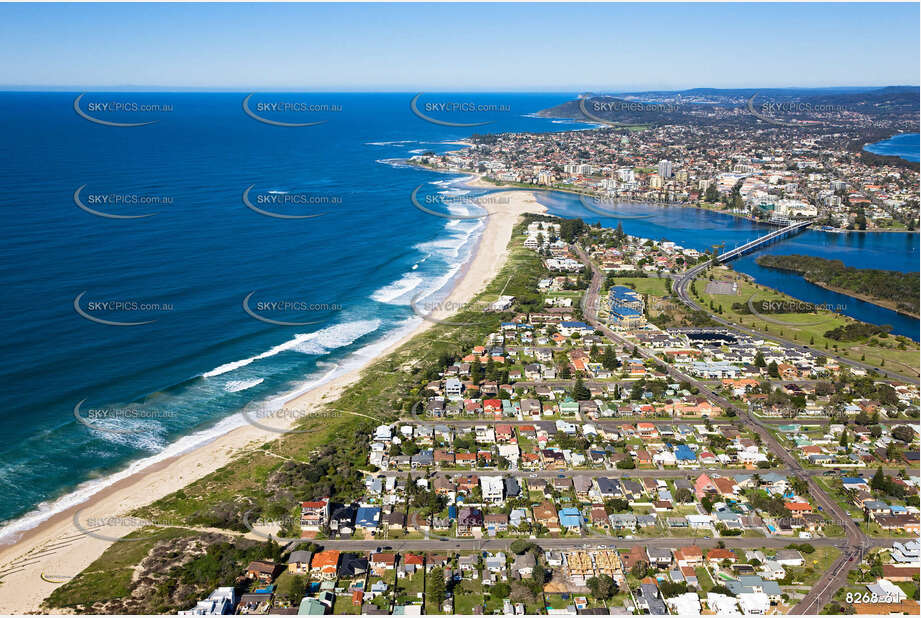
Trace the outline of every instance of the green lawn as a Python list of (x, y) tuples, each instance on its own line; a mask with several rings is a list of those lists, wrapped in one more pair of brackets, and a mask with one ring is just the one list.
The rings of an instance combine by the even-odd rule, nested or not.
[(650, 277), (615, 277), (616, 285), (623, 285), (631, 288), (641, 294), (660, 298), (671, 294), (670, 290), (671, 280), (666, 278)]
[(337, 595), (336, 598), (332, 613), (338, 615), (357, 615), (361, 613), (361, 605), (354, 605), (352, 602), (352, 597), (350, 593), (345, 595)]
[(455, 614), (462, 615), (468, 615), (473, 614), (473, 607), (484, 605), (484, 598), (482, 585), (480, 580), (465, 579), (457, 583), (454, 589)]
[(406, 577), (399, 579), (395, 597), (397, 604), (406, 604), (418, 602), (420, 599), (419, 594), (423, 592), (424, 588), (424, 571), (421, 569), (410, 577)]
[[(850, 318), (830, 311), (821, 311), (810, 313), (781, 313), (763, 314), (764, 318), (748, 313), (739, 313), (731, 308), (734, 303), (747, 304), (750, 298), (757, 310), (761, 301), (772, 301), (794, 304), (802, 304), (799, 300), (775, 290), (753, 283), (731, 271), (719, 271), (719, 280), (735, 279), (739, 285), (739, 295), (706, 294), (707, 278), (701, 277), (694, 282), (698, 293), (696, 299), (705, 307), (709, 307), (711, 300), (715, 308), (722, 307), (723, 312), (720, 317), (758, 331), (792, 340), (822, 350), (828, 350), (842, 356), (872, 365), (885, 366), (890, 369), (916, 375), (919, 367), (918, 344), (911, 342), (906, 343), (904, 350), (897, 349), (897, 344), (894, 337), (879, 339), (880, 345), (873, 345), (868, 341), (841, 342), (825, 337), (823, 333), (855, 321)], [(886, 364), (881, 364), (885, 358)]]

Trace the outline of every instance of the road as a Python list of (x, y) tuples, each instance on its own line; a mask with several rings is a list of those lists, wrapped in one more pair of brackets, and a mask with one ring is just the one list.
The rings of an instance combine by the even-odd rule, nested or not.
[[(530, 539), (523, 537), (519, 540), (533, 541), (545, 550), (572, 550), (586, 548), (630, 548), (637, 545), (673, 549), (693, 544), (703, 548), (714, 548), (720, 541), (728, 548), (748, 549), (771, 548), (781, 548), (804, 541), (791, 537), (771, 537), (767, 538), (741, 537), (722, 537), (709, 539), (702, 537), (639, 537), (631, 539), (600, 535), (598, 536)], [(507, 550), (517, 538), (464, 538), (438, 537), (433, 534), (431, 539), (391, 539), (381, 538), (369, 540), (323, 540), (317, 542), (325, 549), (360, 552), (374, 551), (378, 548), (389, 547), (389, 551)], [(815, 546), (831, 546), (847, 551), (847, 546), (840, 537), (811, 539), (808, 544)], [(888, 546), (892, 542), (885, 539), (873, 539), (867, 546)]]
[[(815, 469), (807, 469), (793, 470), (787, 466), (753, 471), (737, 468), (696, 467), (679, 469), (577, 469), (569, 468), (557, 470), (499, 469), (441, 469), (431, 472), (424, 470), (382, 470), (377, 474), (409, 474), (412, 478), (433, 477), (439, 475), (447, 475), (453, 478), (473, 474), (479, 476), (513, 476), (520, 479), (533, 478), (541, 478), (548, 479), (573, 477), (577, 476), (615, 478), (660, 478), (664, 479), (687, 478), (693, 479), (703, 473), (730, 475), (750, 475), (756, 472), (762, 474), (775, 473), (810, 477), (825, 476), (827, 472), (835, 472), (828, 478), (833, 478), (839, 474), (833, 470)], [(874, 469), (865, 468), (852, 471), (845, 471), (840, 474), (851, 475), (869, 475)], [(901, 469), (895, 468), (883, 468), (885, 473), (895, 477)]]
[[(856, 553), (862, 554), (870, 541), (853, 521), (849, 513), (826, 493), (797, 459), (784, 448), (763, 422), (714, 392), (704, 383), (679, 371), (648, 350), (638, 346), (637, 351), (644, 358), (652, 361), (678, 381), (687, 381), (712, 401), (728, 411), (732, 409), (742, 421), (759, 434), (766, 449), (777, 457), (798, 476), (806, 482), (812, 499), (829, 516), (833, 516), (844, 528), (847, 547), (840, 557), (809, 592), (792, 610), (793, 614), (819, 613), (838, 589), (846, 583), (848, 572), (859, 563), (859, 559), (849, 560)], [(581, 247), (575, 247), (575, 251), (592, 272), (592, 280), (582, 304), (585, 321), (610, 338), (614, 342), (627, 343), (625, 339), (599, 321), (597, 317), (599, 295), (604, 276)], [(675, 288), (680, 298), (696, 308), (706, 311), (687, 297), (687, 283), (709, 265), (703, 264), (690, 269), (676, 281)]]
[[(472, 419), (434, 418), (423, 416), (404, 416), (399, 419), (403, 422), (424, 426), (446, 425), (450, 427), (458, 427), (493, 426), (499, 424), (514, 426), (533, 425), (540, 423), (555, 423), (556, 419), (522, 420), (510, 418), (496, 418), (489, 416), (476, 417)], [(639, 422), (652, 424), (656, 426), (701, 425), (706, 421), (702, 418), (687, 417), (651, 418), (639, 416), (623, 417), (583, 418), (561, 419), (576, 423), (589, 423), (600, 427), (609, 426), (634, 425)], [(758, 417), (764, 425), (786, 425), (795, 424), (803, 426), (822, 426), (838, 422), (827, 418), (805, 417), (796, 418)], [(875, 424), (892, 425), (917, 425), (917, 421), (910, 419), (888, 419), (881, 419)], [(739, 420), (732, 418), (710, 419), (711, 426), (740, 426)]]
[[(673, 549), (693, 544), (705, 548), (715, 547), (721, 541), (727, 548), (756, 549), (767, 547), (782, 549), (792, 543), (800, 543), (801, 539), (774, 537), (767, 538), (741, 537), (723, 537), (708, 539), (701, 537), (655, 537), (626, 539), (614, 536), (568, 536), (564, 538), (553, 539), (549, 538), (530, 539), (522, 537), (524, 541), (534, 541), (543, 549), (573, 550), (577, 549), (606, 547), (628, 548), (637, 545), (644, 547), (666, 547)], [(379, 547), (391, 547), (390, 551), (414, 551), (507, 550), (518, 538), (504, 538), (500, 539), (486, 538), (477, 539), (473, 538), (458, 539), (450, 537), (436, 537), (425, 539), (389, 539), (383, 538), (367, 540), (339, 539), (316, 541), (326, 549), (337, 549), (341, 551), (374, 551)], [(822, 538), (809, 541), (809, 545), (844, 548), (841, 538)], [(885, 541), (878, 541), (879, 546)]]

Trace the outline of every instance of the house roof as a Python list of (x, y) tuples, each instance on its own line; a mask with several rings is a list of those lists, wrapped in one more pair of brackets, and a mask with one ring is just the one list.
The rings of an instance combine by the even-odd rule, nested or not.
[(326, 550), (315, 553), (311, 562), (311, 568), (318, 569), (325, 567), (334, 567), (338, 564), (340, 557), (340, 551), (336, 550)]

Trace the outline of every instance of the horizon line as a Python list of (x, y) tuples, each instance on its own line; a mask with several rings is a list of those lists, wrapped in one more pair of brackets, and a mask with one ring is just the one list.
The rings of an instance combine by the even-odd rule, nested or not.
[(671, 89), (663, 88), (622, 87), (618, 88), (574, 88), (554, 87), (550, 88), (490, 89), (475, 87), (465, 90), (448, 90), (428, 87), (391, 89), (338, 88), (326, 87), (308, 90), (297, 86), (248, 86), (244, 85), (216, 86), (122, 85), (29, 85), (1, 84), (0, 92), (104, 92), (108, 91), (123, 92), (182, 92), (197, 93), (288, 92), (326, 93), (383, 94), (444, 93), (454, 94), (462, 93), (558, 94), (607, 92), (617, 94), (645, 93), (650, 92), (677, 93), (692, 90), (819, 90), (844, 89), (921, 88), (921, 84), (865, 84), (822, 86), (798, 86), (794, 85), (776, 86), (769, 85), (755, 86), (697, 86)]

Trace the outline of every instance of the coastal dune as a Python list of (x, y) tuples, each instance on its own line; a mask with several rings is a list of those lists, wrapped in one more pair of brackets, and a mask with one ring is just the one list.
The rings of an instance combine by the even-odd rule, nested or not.
[[(233, 430), (198, 448), (146, 468), (94, 494), (86, 501), (55, 515), (22, 534), (15, 542), (0, 549), (0, 613), (18, 614), (39, 611), (41, 603), (53, 590), (77, 575), (101, 555), (115, 540), (137, 529), (138, 523), (126, 518), (125, 514), (170, 494), (220, 468), (241, 454), (275, 438), (297, 419), (280, 416), (260, 420), (260, 424), (274, 427), (276, 432), (248, 424)], [(489, 214), (485, 219), (485, 227), (471, 259), (465, 266), (451, 292), (429, 316), (438, 320), (451, 314), (450, 307), (459, 307), (471, 300), (498, 274), (508, 257), (508, 246), (514, 226), (522, 214), (545, 212), (532, 193), (525, 191), (507, 191), (493, 194), (481, 205)], [(344, 389), (359, 379), (362, 369), (358, 368), (292, 398), (283, 404), (287, 409), (309, 410), (336, 399)], [(371, 362), (387, 355), (434, 324), (434, 320), (420, 320), (418, 325), (401, 339), (380, 352)]]

